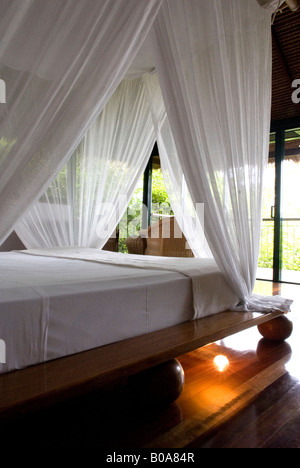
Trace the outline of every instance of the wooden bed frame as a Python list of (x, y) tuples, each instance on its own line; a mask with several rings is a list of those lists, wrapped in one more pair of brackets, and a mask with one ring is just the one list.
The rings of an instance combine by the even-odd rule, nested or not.
[(188, 322), (155, 332), (111, 344), (76, 354), (0, 375), (0, 421), (4, 421), (27, 413), (31, 411), (41, 409), (75, 396), (104, 387), (115, 382), (122, 381), (143, 371), (173, 360), (181, 355), (251, 327), (256, 326), (282, 316), (282, 312), (260, 313), (247, 313), (227, 311), (211, 316)]

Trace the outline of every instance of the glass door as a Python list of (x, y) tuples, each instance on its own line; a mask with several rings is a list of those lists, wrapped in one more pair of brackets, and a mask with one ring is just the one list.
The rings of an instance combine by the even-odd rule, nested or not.
[(281, 265), (281, 281), (295, 283), (300, 283), (300, 128), (286, 131), (285, 136), (285, 145), (284, 158), (282, 166), (281, 201), (281, 224), (282, 228), (281, 241), (282, 242), (281, 249), (282, 254)]
[(300, 283), (300, 128), (289, 130), (278, 130), (270, 135), (270, 144), (269, 161), (264, 180), (263, 207), (262, 233), (257, 278), (277, 282)]

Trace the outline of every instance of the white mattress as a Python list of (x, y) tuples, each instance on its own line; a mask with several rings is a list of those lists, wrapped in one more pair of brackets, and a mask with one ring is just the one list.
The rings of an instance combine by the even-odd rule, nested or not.
[[(57, 358), (175, 325), (195, 318), (195, 293), (199, 293), (199, 283), (195, 283), (195, 264), (199, 268), (197, 262), (185, 263), (182, 258), (169, 262), (161, 258), (149, 259), (147, 269), (147, 257), (143, 257), (142, 263), (134, 256), (126, 256), (122, 254), (100, 253), (90, 249), (77, 251), (32, 251), (0, 253), (0, 340), (4, 341), (6, 349), (6, 363), (0, 363), (0, 373), (22, 368), (45, 361)], [(225, 310), (236, 302), (236, 298), (228, 288), (221, 276), (216, 275), (215, 266), (206, 264), (204, 270), (199, 272), (206, 295), (203, 299), (203, 314), (207, 315)], [(213, 286), (214, 296), (209, 285)]]

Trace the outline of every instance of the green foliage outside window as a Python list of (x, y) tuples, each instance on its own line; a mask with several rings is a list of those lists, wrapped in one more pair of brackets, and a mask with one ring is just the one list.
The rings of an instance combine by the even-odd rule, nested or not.
[[(130, 236), (137, 235), (141, 228), (143, 196), (143, 180), (142, 178), (130, 202), (126, 213), (121, 221), (122, 227), (119, 231), (123, 233), (119, 240), (119, 251), (125, 253), (127, 252), (126, 242), (126, 238)], [(156, 207), (160, 206), (171, 215), (173, 215), (173, 211), (169, 208), (170, 204), (163, 179), (162, 172), (160, 168), (156, 169), (153, 169), (152, 176), (152, 205)], [(126, 225), (126, 229), (124, 231), (124, 225)]]

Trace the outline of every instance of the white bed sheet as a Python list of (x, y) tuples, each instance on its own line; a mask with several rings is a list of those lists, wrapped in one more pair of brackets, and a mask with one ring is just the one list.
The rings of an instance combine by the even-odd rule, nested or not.
[[(135, 259), (119, 254), (104, 253), (97, 259), (99, 252), (88, 249), (70, 250), (64, 251), (29, 251), (0, 253), (0, 339), (6, 343), (6, 363), (0, 363), (0, 373), (6, 372), (89, 349), (178, 324), (195, 318), (193, 277), (188, 272), (185, 264), (180, 272), (180, 259), (176, 262), (160, 262), (159, 258), (149, 260), (148, 268)], [(214, 278), (214, 291), (219, 299), (203, 297), (203, 305), (208, 304), (205, 315), (219, 312), (228, 308), (228, 300), (234, 300), (232, 293), (221, 290), (226, 286), (219, 277), (219, 284), (212, 269), (208, 267), (207, 274), (201, 273), (205, 290)], [(148, 261), (144, 258), (143, 263)]]

